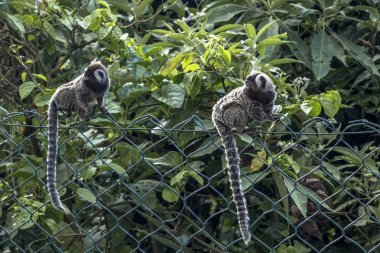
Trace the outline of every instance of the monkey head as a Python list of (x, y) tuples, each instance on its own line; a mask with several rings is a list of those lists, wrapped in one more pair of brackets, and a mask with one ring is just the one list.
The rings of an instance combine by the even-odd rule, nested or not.
[(86, 69), (84, 75), (84, 84), (89, 88), (95, 92), (99, 93), (104, 92), (109, 88), (110, 84), (109, 78), (108, 76), (108, 72), (106, 68), (101, 62), (97, 61), (93, 61)]
[(277, 94), (275, 90), (274, 91), (275, 87), (270, 77), (264, 73), (260, 72), (252, 72), (247, 78), (245, 82), (245, 89), (244, 89), (247, 95), (250, 99), (259, 101), (263, 103), (269, 103), (275, 99)]

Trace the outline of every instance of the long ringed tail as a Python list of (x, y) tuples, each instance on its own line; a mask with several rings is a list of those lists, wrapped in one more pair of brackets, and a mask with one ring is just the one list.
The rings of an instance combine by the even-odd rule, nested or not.
[(248, 245), (251, 239), (251, 234), (249, 228), (249, 220), (248, 211), (245, 198), (243, 194), (241, 183), (240, 172), (239, 163), (240, 165), (240, 159), (234, 136), (232, 130), (222, 124), (216, 121), (215, 124), (221, 137), (222, 137), (222, 142), (225, 149), (227, 160), (228, 172), (230, 184), (230, 187), (232, 191), (232, 196), (236, 206), (239, 226), (245, 244)]
[(55, 208), (64, 212), (68, 213), (66, 209), (63, 207), (56, 185), (56, 162), (58, 150), (58, 135), (57, 137), (58, 124), (57, 113), (58, 109), (56, 104), (54, 100), (49, 102), (48, 117), (48, 141), (47, 164), (47, 185), (49, 193), (52, 203)]

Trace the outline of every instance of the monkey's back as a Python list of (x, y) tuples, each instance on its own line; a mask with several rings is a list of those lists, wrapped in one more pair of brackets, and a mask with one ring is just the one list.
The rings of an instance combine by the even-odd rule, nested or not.
[(217, 101), (217, 102), (214, 106), (213, 111), (212, 118), (214, 122), (217, 121), (221, 123), (227, 127), (231, 129), (235, 129), (239, 131), (243, 130), (244, 126), (252, 119), (251, 111), (258, 106), (260, 107), (256, 101), (251, 101), (248, 97), (244, 95), (244, 86), (235, 89)]

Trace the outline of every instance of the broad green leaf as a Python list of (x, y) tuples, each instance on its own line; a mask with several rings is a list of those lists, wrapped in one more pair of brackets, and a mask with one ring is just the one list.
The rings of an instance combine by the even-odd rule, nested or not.
[(276, 21), (273, 21), (265, 25), (257, 32), (256, 41), (271, 27), (275, 22), (276, 24)]
[(38, 87), (34, 82), (30, 81), (26, 82), (25, 82), (19, 86), (19, 93), (21, 100), (22, 100), (28, 96), (29, 96), (32, 91), (37, 87)]
[(221, 59), (226, 67), (228, 67), (230, 64), (231, 60), (231, 56), (229, 52), (229, 51), (224, 49), (223, 46), (220, 45), (219, 48), (219, 50), (221, 54)]
[(342, 36), (335, 33), (331, 33), (333, 37), (337, 40), (350, 55), (374, 75), (380, 76), (379, 70), (369, 56), (364, 50), (363, 48), (357, 45), (353, 42)]
[(240, 24), (226, 24), (228, 25), (224, 25), (216, 29), (211, 32), (212, 34), (216, 34), (227, 31), (238, 28), (240, 28), (243, 26)]
[(96, 198), (91, 191), (86, 188), (78, 188), (76, 191), (76, 192), (79, 196), (82, 201), (85, 201), (91, 203), (96, 203)]
[(168, 76), (171, 72), (179, 66), (187, 55), (187, 54), (180, 52), (174, 58), (170, 58), (163, 68), (160, 70), (160, 74), (164, 76)]
[(369, 169), (372, 173), (378, 173), (379, 171), (378, 166), (377, 166), (375, 161), (369, 156), (362, 153), (357, 153), (351, 149), (344, 147), (335, 147), (333, 150), (343, 155), (344, 155), (344, 160), (348, 162), (349, 163), (355, 164), (355, 166), (359, 167), (365, 165), (365, 167)]
[(174, 190), (167, 188), (164, 189), (162, 193), (162, 195), (163, 199), (167, 201), (168, 202), (177, 202), (179, 199), (179, 195), (178, 191), (175, 191), (179, 189), (173, 188)]
[(150, 89), (142, 84), (137, 84), (127, 83), (123, 85), (122, 85), (120, 89), (118, 89), (117, 93), (120, 98), (121, 99), (127, 103), (129, 103), (136, 98), (137, 98), (151, 92)]
[(109, 5), (106, 1), (100, 0), (98, 2), (99, 5), (105, 7), (105, 8), (110, 9), (110, 6)]
[(181, 154), (177, 152), (173, 151), (169, 151), (169, 152), (162, 156), (157, 158), (146, 158), (144, 159), (156, 165), (168, 167), (174, 167), (182, 163), (183, 162), (183, 158)]
[(208, 25), (212, 25), (219, 22), (224, 22), (228, 21), (234, 16), (237, 14), (247, 10), (247, 8), (241, 5), (231, 4), (224, 4), (213, 8), (209, 9), (208, 13), (207, 22)]
[(266, 51), (266, 47), (273, 45), (283, 44), (285, 42), (280, 39), (276, 38), (269, 38), (261, 41), (257, 46), (257, 50), (260, 55), (261, 56), (265, 56)]
[(328, 172), (332, 174), (332, 175), (335, 179), (340, 180), (341, 176), (340, 178), (340, 171), (337, 167), (330, 163), (322, 161), (322, 167), (327, 169)]
[(88, 167), (81, 171), (80, 174), (83, 179), (86, 180), (90, 179), (95, 176), (96, 172), (96, 167), (95, 167), (92, 166)]
[(186, 73), (184, 76), (182, 84), (183, 84), (187, 92), (191, 97), (193, 99), (195, 99), (201, 90), (201, 85), (199, 80), (197, 77), (197, 73), (188, 73), (184, 72)]
[(182, 105), (185, 97), (185, 92), (184, 88), (176, 84), (174, 84), (170, 83), (170, 84), (163, 86), (159, 92), (152, 93), (152, 97), (174, 108), (181, 108)]
[(139, 1), (139, 5), (137, 6), (135, 11), (136, 15), (138, 18), (143, 16), (145, 14), (147, 7), (151, 1), (152, 0), (142, 0), (144, 1)]
[(323, 108), (325, 113), (328, 117), (333, 118), (339, 110), (339, 108), (341, 104), (341, 98), (338, 91), (333, 91), (328, 91), (327, 93), (321, 94), (320, 98), (319, 96), (319, 101), (321, 104)]
[(289, 27), (282, 23), (283, 28), (284, 28), (288, 35), (289, 39), (296, 43), (288, 43), (287, 45), (291, 50), (295, 57), (304, 63), (307, 68), (312, 69), (311, 51), (310, 48), (298, 34), (289, 28)]
[(35, 77), (36, 77), (46, 82), (47, 82), (47, 81), (46, 77), (42, 74), (36, 74)]
[(54, 40), (58, 37), (57, 36), (55, 29), (52, 24), (46, 21), (43, 23), (43, 27), (47, 34)]
[(9, 14), (5, 14), (8, 20), (8, 24), (23, 37), (25, 33), (25, 29), (23, 24), (21, 20), (17, 17), (13, 15)]
[(218, 148), (221, 144), (221, 139), (219, 138), (215, 138), (209, 137), (211, 138), (207, 138), (195, 152), (190, 155), (190, 157), (200, 157), (205, 155), (209, 155), (213, 152), (218, 149)]
[(258, 151), (255, 158), (252, 159), (251, 164), (251, 168), (252, 172), (255, 172), (261, 169), (262, 166), (264, 165), (266, 160), (267, 160), (267, 154), (265, 150), (266, 149), (261, 149), (263, 150)]
[(161, 182), (153, 180), (139, 180), (139, 181), (129, 186), (130, 187), (132, 192), (130, 195), (133, 201), (137, 204), (144, 204), (147, 208), (151, 209), (155, 209), (158, 203), (155, 190), (156, 191), (162, 189), (162, 187)]
[(274, 172), (273, 175), (273, 179), (277, 187), (277, 189), (279, 193), (282, 200), (283, 205), (286, 216), (288, 217), (290, 208), (289, 202), (289, 198), (287, 196), (288, 193), (287, 188), (284, 182), (284, 181), (280, 175), (279, 172)]
[(303, 63), (300, 61), (295, 59), (289, 58), (282, 58), (278, 59), (275, 59), (268, 62), (268, 64), (269, 64), (274, 66), (283, 64), (298, 63)]
[(304, 217), (306, 218), (307, 214), (307, 197), (297, 189), (300, 185), (299, 182), (295, 187), (295, 183), (290, 179), (286, 176), (283, 176), (284, 182), (288, 190), (288, 192), (296, 205), (301, 212)]
[(185, 33), (187, 35), (191, 34), (190, 33), (190, 27), (182, 20), (176, 20), (177, 23)]
[(27, 73), (26, 72), (22, 72), (21, 77), (22, 82), (25, 82), (27, 75)]
[(105, 170), (112, 171), (113, 171), (119, 174), (120, 175), (127, 176), (126, 171), (123, 167), (115, 163), (109, 163), (105, 164), (102, 164), (100, 167)]
[(54, 220), (50, 218), (46, 218), (48, 217), (41, 219), (43, 223), (49, 227), (53, 233), (59, 232), (58, 231), (59, 228), (57, 222)]
[(203, 178), (196, 172), (195, 171), (191, 171), (190, 170), (189, 175), (195, 179), (202, 187), (204, 183), (204, 182)]
[(321, 112), (321, 105), (319, 102), (311, 100), (307, 100), (303, 102), (300, 107), (301, 107), (301, 109), (305, 114), (310, 116), (313, 117), (318, 117)]
[(255, 27), (251, 24), (244, 24), (244, 28), (248, 38), (251, 39), (255, 39), (256, 37), (256, 31)]
[(334, 55), (335, 49), (335, 43), (333, 39), (323, 30), (315, 35), (311, 42), (312, 67), (312, 70), (318, 81), (328, 74), (330, 70), (331, 61)]
[(42, 92), (37, 94), (34, 99), (34, 104), (39, 107), (40, 107), (44, 106), (48, 104), (54, 92), (54, 90), (46, 90)]

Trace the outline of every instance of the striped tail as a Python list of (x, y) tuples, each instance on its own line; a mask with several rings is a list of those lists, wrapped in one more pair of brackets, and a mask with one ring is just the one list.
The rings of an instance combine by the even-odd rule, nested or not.
[(251, 239), (251, 234), (249, 228), (249, 220), (248, 211), (245, 198), (243, 194), (241, 183), (240, 172), (239, 163), (240, 165), (240, 159), (234, 136), (232, 131), (228, 128), (219, 122), (215, 122), (217, 128), (219, 133), (222, 138), (222, 142), (225, 149), (227, 160), (228, 172), (230, 184), (230, 187), (232, 191), (233, 200), (235, 203), (237, 211), (239, 227), (245, 244), (248, 245)]
[(50, 101), (49, 105), (48, 114), (48, 141), (47, 164), (47, 185), (50, 196), (52, 203), (55, 208), (64, 212), (64, 213), (68, 213), (66, 209), (62, 205), (59, 194), (56, 187), (56, 161), (58, 150), (58, 141), (57, 132), (58, 128), (57, 115), (57, 111), (58, 109), (56, 104), (54, 101)]

